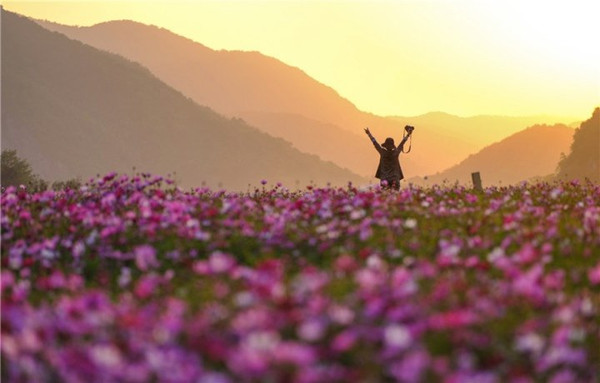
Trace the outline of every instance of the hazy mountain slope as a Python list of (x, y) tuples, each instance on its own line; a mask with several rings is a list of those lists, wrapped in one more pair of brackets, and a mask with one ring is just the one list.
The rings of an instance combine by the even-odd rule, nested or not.
[(17, 149), (19, 154), (30, 162), (37, 173), (50, 180), (79, 176), (86, 177), (109, 171), (130, 172), (134, 166), (139, 170), (163, 174), (176, 172), (176, 177), (185, 186), (199, 185), (204, 181), (211, 185), (245, 190), (250, 182), (255, 184), (261, 180), (281, 181), (292, 188), (298, 180), (301, 186), (309, 182), (343, 184), (349, 180), (365, 182), (350, 172), (293, 149), (289, 143), (260, 132), (241, 121), (227, 119), (185, 97), (156, 78), (146, 69), (115, 55), (104, 52), (44, 29), (28, 19), (2, 11), (2, 148)]
[[(360, 112), (349, 102), (338, 95), (330, 88), (312, 79), (298, 69), (286, 65), (275, 59), (253, 52), (215, 51), (167, 30), (130, 21), (117, 21), (104, 23), (89, 27), (73, 27), (37, 20), (40, 25), (101, 49), (116, 53), (140, 63), (150, 69), (156, 76), (201, 104), (209, 106), (221, 113), (242, 117), (254, 126), (275, 136), (283, 138), (302, 151), (316, 155), (325, 160), (330, 160), (363, 176), (372, 177), (377, 164), (377, 156), (373, 152), (371, 143), (363, 136), (362, 129), (366, 126), (387, 124), (393, 126), (395, 132), (401, 132), (402, 125), (398, 122)], [(417, 174), (432, 170), (424, 160), (415, 165), (408, 158), (407, 167)], [(336, 146), (348, 146), (354, 150), (342, 150), (339, 156), (330, 138), (334, 134)], [(312, 121), (310, 133), (306, 132), (307, 121)], [(295, 142), (298, 136), (306, 137), (303, 142)]]
[(418, 184), (427, 185), (458, 182), (462, 184), (471, 184), (471, 173), (479, 170), (484, 186), (513, 184), (539, 176), (545, 176), (555, 171), (561, 153), (567, 152), (572, 140), (574, 130), (561, 124), (551, 126), (545, 125), (532, 126), (501, 141), (493, 144), (485, 148), (456, 165), (442, 172), (429, 177), (425, 180), (421, 179), (414, 179), (410, 181)]
[(432, 174), (448, 168), (465, 159), (468, 155), (476, 153), (486, 146), (535, 124), (547, 122), (556, 123), (556, 117), (546, 116), (518, 117), (496, 116), (480, 116), (464, 118), (443, 113), (431, 113), (414, 117), (399, 117), (387, 118), (371, 115), (363, 120), (364, 125), (355, 124), (355, 131), (349, 134), (336, 123), (323, 123), (306, 117), (293, 114), (255, 111), (239, 113), (242, 118), (265, 132), (289, 141), (300, 150), (316, 154), (323, 158), (345, 166), (362, 175), (372, 176), (373, 160), (372, 147), (364, 135), (362, 127), (369, 126), (378, 140), (382, 141), (389, 136), (397, 141), (401, 140), (405, 124), (412, 125), (417, 128), (413, 137), (413, 151), (401, 158), (409, 176)]
[(344, 124), (354, 120), (359, 111), (348, 101), (339, 96), (333, 89), (315, 81), (299, 69), (285, 64), (276, 59), (254, 52), (226, 51), (215, 51), (189, 39), (175, 34), (168, 30), (131, 21), (111, 21), (88, 27), (73, 27), (38, 21), (46, 28), (60, 32), (98, 48), (119, 54), (141, 63), (167, 83), (203, 105), (207, 105), (222, 113), (233, 116), (242, 111), (272, 111), (305, 115), (320, 121), (337, 121)]
[[(269, 113), (249, 112), (241, 115), (245, 120), (256, 126), (260, 126), (261, 130), (274, 136), (283, 138), (290, 141), (293, 146), (304, 152), (314, 153), (323, 159), (346, 166), (359, 174), (373, 177), (380, 158), (362, 129), (357, 129), (356, 134), (345, 132), (336, 125), (316, 121), (301, 115)], [(418, 159), (421, 154), (416, 151), (409, 155), (401, 155), (400, 160), (406, 174), (415, 175), (422, 174), (426, 169)], [(381, 134), (382, 129), (372, 128), (373, 132), (380, 141), (384, 140), (385, 136)], [(397, 143), (402, 139), (402, 133), (393, 135)], [(416, 158), (414, 153), (418, 153)]]
[(501, 140), (528, 127), (538, 124), (549, 124), (562, 123), (564, 119), (569, 122), (568, 118), (562, 118), (544, 115), (536, 116), (521, 116), (517, 117), (507, 116), (490, 116), (486, 115), (467, 117), (461, 117), (441, 112), (432, 112), (427, 114), (411, 117), (392, 117), (393, 119), (413, 125), (426, 127), (435, 132), (449, 136), (460, 138), (467, 146), (477, 150), (480, 148)]
[[(331, 160), (364, 176), (371, 176), (377, 160), (373, 155), (371, 145), (361, 131), (366, 126), (370, 126), (377, 138), (383, 141), (388, 135), (400, 140), (404, 124), (417, 125), (414, 151), (403, 159), (408, 175), (422, 175), (446, 169), (485, 146), (534, 123), (557, 122), (552, 118), (545, 119), (489, 117), (466, 119), (440, 113), (415, 117), (386, 118), (359, 111), (354, 105), (330, 88), (316, 81), (298, 69), (256, 52), (215, 51), (167, 30), (130, 21), (113, 21), (89, 27), (73, 27), (38, 21), (42, 25), (99, 48), (120, 54), (149, 68), (156, 76), (201, 104), (231, 116), (241, 116), (255, 127), (288, 141), (301, 150)], [(334, 142), (336, 146), (352, 148), (352, 152), (324, 145)]]
[(578, 179), (582, 181), (587, 178), (594, 182), (600, 182), (600, 108), (596, 108), (591, 118), (583, 122), (575, 132), (569, 154), (559, 163), (558, 179)]

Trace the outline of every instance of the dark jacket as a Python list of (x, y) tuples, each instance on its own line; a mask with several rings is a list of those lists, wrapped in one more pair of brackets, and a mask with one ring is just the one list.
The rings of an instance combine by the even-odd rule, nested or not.
[(399, 147), (392, 151), (381, 147), (380, 155), (380, 159), (378, 167), (375, 176), (376, 178), (384, 180), (400, 180), (404, 179), (403, 173), (399, 161), (399, 155), (402, 147)]
[(402, 141), (395, 149), (391, 150), (384, 148), (371, 136), (370, 137), (372, 142), (376, 149), (380, 155), (380, 161), (376, 172), (375, 177), (382, 180), (397, 181), (404, 179), (403, 173), (399, 161), (399, 155), (402, 151), (405, 140)]

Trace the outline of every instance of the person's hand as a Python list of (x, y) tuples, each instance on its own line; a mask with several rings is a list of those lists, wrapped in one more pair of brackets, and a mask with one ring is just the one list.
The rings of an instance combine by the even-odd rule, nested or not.
[(370, 135), (370, 131), (368, 127), (364, 129), (367, 135)]

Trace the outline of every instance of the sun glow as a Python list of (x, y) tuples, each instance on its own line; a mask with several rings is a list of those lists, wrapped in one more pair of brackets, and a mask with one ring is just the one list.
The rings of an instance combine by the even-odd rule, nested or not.
[(328, 2), (324, 1), (236, 1), (126, 2), (110, 1), (88, 2), (5, 2), (5, 8), (30, 16), (68, 24), (88, 25), (115, 19), (130, 19), (167, 28), (215, 49), (258, 51), (300, 68), (315, 79), (332, 87), (363, 110), (383, 115), (412, 115), (438, 110), (461, 115), (494, 114), (512, 115), (555, 114), (584, 119), (600, 101), (600, 51), (594, 45), (600, 30), (597, 16), (600, 12), (600, 4), (592, 1), (439, 1)]

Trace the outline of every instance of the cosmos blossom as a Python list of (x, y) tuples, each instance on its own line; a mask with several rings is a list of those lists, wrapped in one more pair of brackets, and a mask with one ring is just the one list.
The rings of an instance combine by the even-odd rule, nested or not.
[(261, 381), (318, 382), (329, 381), (515, 381), (588, 382), (600, 376), (598, 320), (600, 313), (600, 186), (574, 183), (523, 185), (474, 191), (461, 187), (423, 189), (408, 187), (394, 194), (374, 189), (312, 187), (293, 192), (279, 185), (259, 188), (244, 194), (206, 189), (182, 190), (163, 178), (146, 174), (130, 177), (112, 173), (72, 190), (31, 193), (24, 188), (7, 187), (1, 194), (2, 381), (35, 381), (212, 382)]

